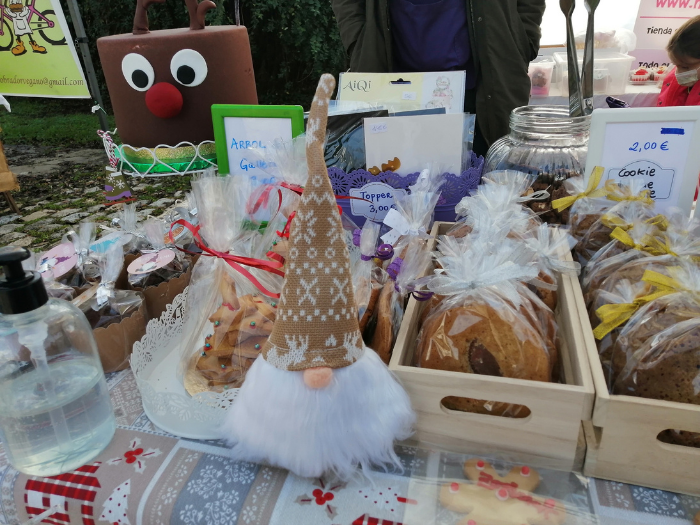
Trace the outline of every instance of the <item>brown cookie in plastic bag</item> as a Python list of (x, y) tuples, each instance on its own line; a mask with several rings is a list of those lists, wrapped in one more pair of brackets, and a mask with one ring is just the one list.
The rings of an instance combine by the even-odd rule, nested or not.
[[(421, 333), (417, 353), (419, 366), (434, 369), (532, 380), (546, 382), (550, 380), (551, 362), (541, 336), (524, 318), (505, 306), (497, 310), (484, 303), (476, 302), (466, 306), (462, 306), (435, 313), (426, 320)], [(505, 403), (486, 403), (482, 401), (449, 397), (444, 400), (445, 407), (454, 410), (502, 415), (509, 411), (510, 405)]]
[[(700, 405), (700, 390), (696, 387), (700, 376), (700, 323), (697, 318), (687, 321), (689, 328), (676, 331), (672, 328), (663, 333), (657, 332), (656, 337), (649, 339), (630, 360), (624, 371), (617, 379), (612, 392), (619, 395), (628, 395), (660, 400)], [(681, 433), (671, 432), (665, 434), (665, 438), (678, 442), (682, 441), (700, 443), (700, 436), (690, 432)]]
[[(548, 307), (553, 311), (555, 310), (558, 302), (558, 298), (557, 291), (542, 287), (535, 284), (528, 284), (528, 286), (544, 303)], [(547, 284), (556, 285), (556, 278), (547, 272), (541, 271), (538, 276), (539, 280)]]
[(364, 332), (370, 320), (373, 316), (376, 305), (382, 290), (382, 285), (374, 280), (369, 280), (372, 282), (368, 286), (365, 278), (361, 278), (361, 283), (357, 286), (358, 290), (369, 290), (369, 297), (361, 297), (362, 293), (356, 293), (358, 306), (365, 304), (367, 305), (365, 310), (359, 322), (360, 332)]
[(392, 306), (392, 299), (394, 295), (394, 282), (390, 280), (383, 286), (377, 303), (376, 312), (376, 324), (370, 346), (379, 356), (385, 364), (388, 364), (391, 357), (394, 341), (394, 326)]

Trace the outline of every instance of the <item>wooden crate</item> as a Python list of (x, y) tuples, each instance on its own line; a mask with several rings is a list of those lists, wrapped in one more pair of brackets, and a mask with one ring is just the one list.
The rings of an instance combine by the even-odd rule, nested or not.
[[(418, 368), (411, 366), (416, 348), (418, 335), (418, 320), (425, 305), (411, 298), (400, 329), (390, 365), (408, 393), (418, 416), (415, 437), (417, 441), (456, 452), (507, 455), (511, 460), (561, 470), (575, 470), (581, 459), (581, 420), (590, 420), (594, 401), (594, 389), (575, 301), (575, 289), (581, 294), (579, 284), (575, 277), (564, 275), (559, 278), (559, 305), (556, 313), (562, 342), (561, 354), (564, 384), (548, 383)], [(455, 396), (525, 405), (532, 411), (528, 417), (519, 419), (452, 411), (442, 407), (441, 400), (447, 396)], [(448, 228), (450, 223), (438, 223), (432, 233), (443, 234)]]
[(583, 422), (587, 448), (584, 469), (585, 475), (665, 490), (695, 495), (700, 495), (700, 449), (661, 443), (656, 436), (665, 429), (679, 429), (700, 433), (700, 406), (637, 397), (609, 394), (582, 294), (578, 291), (576, 301), (596, 393), (592, 420)]

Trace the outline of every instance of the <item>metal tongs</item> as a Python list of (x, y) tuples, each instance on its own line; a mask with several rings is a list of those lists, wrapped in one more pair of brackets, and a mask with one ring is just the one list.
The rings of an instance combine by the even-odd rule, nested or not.
[(583, 0), (589, 15), (584, 54), (583, 77), (579, 74), (578, 60), (572, 18), (575, 7), (575, 0), (560, 0), (560, 7), (566, 18), (567, 34), (567, 52), (569, 99), (570, 117), (578, 117), (591, 114), (593, 110), (593, 71), (594, 27), (594, 13), (600, 0)]
[(594, 107), (593, 102), (593, 87), (594, 65), (594, 14), (601, 0), (583, 0), (588, 13), (588, 20), (583, 63), (582, 79), (581, 80), (582, 85), (583, 111), (585, 115), (590, 115), (593, 111)]

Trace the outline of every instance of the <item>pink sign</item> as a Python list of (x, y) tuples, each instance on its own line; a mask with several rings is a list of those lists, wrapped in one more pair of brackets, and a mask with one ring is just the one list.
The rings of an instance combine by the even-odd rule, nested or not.
[(73, 243), (62, 243), (45, 253), (37, 265), (37, 271), (43, 274), (51, 273), (56, 279), (64, 275), (76, 266), (78, 259), (78, 254), (75, 253), (75, 249)]
[(128, 273), (134, 275), (146, 274), (163, 267), (167, 265), (175, 259), (175, 252), (168, 249), (164, 249), (157, 252), (143, 255), (132, 262), (127, 269)]

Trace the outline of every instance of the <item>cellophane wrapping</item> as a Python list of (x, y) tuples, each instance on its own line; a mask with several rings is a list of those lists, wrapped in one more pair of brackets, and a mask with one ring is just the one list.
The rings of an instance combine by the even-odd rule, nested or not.
[(91, 244), (95, 241), (95, 234), (96, 230), (95, 223), (89, 222), (81, 222), (78, 227), (77, 231), (71, 231), (63, 236), (62, 242), (69, 242), (73, 244), (75, 251), (78, 255), (78, 261), (75, 268), (59, 278), (58, 283), (74, 288), (76, 296), (80, 294), (90, 287), (92, 283), (99, 281), (100, 271), (95, 254), (91, 253), (90, 248)]
[[(351, 268), (355, 299), (357, 307), (360, 330), (363, 334), (373, 316), (383, 285), (386, 281), (386, 275), (383, 270), (375, 261), (378, 239), (381, 225), (367, 220), (359, 233), (359, 246), (360, 256)], [(356, 231), (356, 239), (358, 235)]]
[[(179, 277), (188, 270), (192, 257), (172, 247), (175, 258), (167, 265), (146, 273), (136, 274), (129, 274), (128, 279), (129, 285), (136, 288), (145, 289), (149, 288)], [(153, 218), (146, 221), (142, 224), (142, 229), (148, 242), (150, 252), (145, 253), (141, 252), (140, 255), (146, 255), (151, 254), (154, 258), (158, 252), (166, 249), (165, 236), (168, 231), (168, 225), (160, 219)]]
[[(101, 281), (72, 301), (86, 316), (93, 330), (109, 329), (101, 339), (96, 331), (98, 348), (105, 372), (120, 370), (128, 366), (128, 360), (132, 350), (133, 343), (144, 334), (148, 318), (144, 297), (140, 292), (116, 289), (115, 284), (121, 272), (124, 260), (123, 247), (118, 243), (114, 243), (99, 260)], [(132, 317), (139, 319), (133, 323), (128, 323)]]
[[(616, 371), (612, 390), (614, 394), (634, 396), (699, 405), (700, 399), (700, 305), (697, 298), (700, 291), (700, 269), (693, 264), (684, 264), (680, 267), (670, 268), (668, 273), (684, 290), (660, 298), (648, 304), (632, 317), (617, 339), (613, 354)], [(700, 448), (700, 434), (673, 428), (662, 433), (659, 439), (669, 443)]]
[[(420, 332), (415, 357), (415, 365), (427, 368), (540, 381), (551, 381), (553, 370), (557, 362), (556, 329), (553, 312), (523, 284), (538, 277), (539, 271), (531, 250), (522, 243), (508, 238), (490, 239), (485, 235), (471, 241), (466, 249), (463, 241), (448, 236), (440, 237), (437, 258), (440, 268), (428, 283), (427, 289), (446, 298), (426, 317)], [(524, 418), (528, 411), (526, 407), (482, 400), (449, 397), (442, 402), (448, 409)]]
[[(241, 263), (234, 263), (238, 269), (233, 268), (223, 257), (204, 253), (193, 268), (186, 305), (187, 319), (184, 329), (179, 371), (187, 391), (192, 394), (210, 390), (218, 391), (241, 386), (246, 374), (271, 332), (276, 315), (276, 299), (270, 296), (281, 292), (282, 276)], [(254, 191), (250, 178), (238, 176), (218, 176), (212, 172), (206, 172), (193, 178), (192, 187), (196, 199), (202, 239), (208, 248), (218, 254), (265, 260), (267, 251), (259, 228), (247, 214), (247, 204)]]
[(432, 256), (423, 239), (413, 238), (402, 248), (394, 252), (394, 256), (387, 270), (387, 279), (380, 292), (374, 312), (373, 317), (364, 333), (366, 342), (380, 357), (387, 365), (391, 357), (394, 345), (404, 314), (404, 307), (408, 296), (420, 285), (419, 281), (427, 271), (432, 261)]

